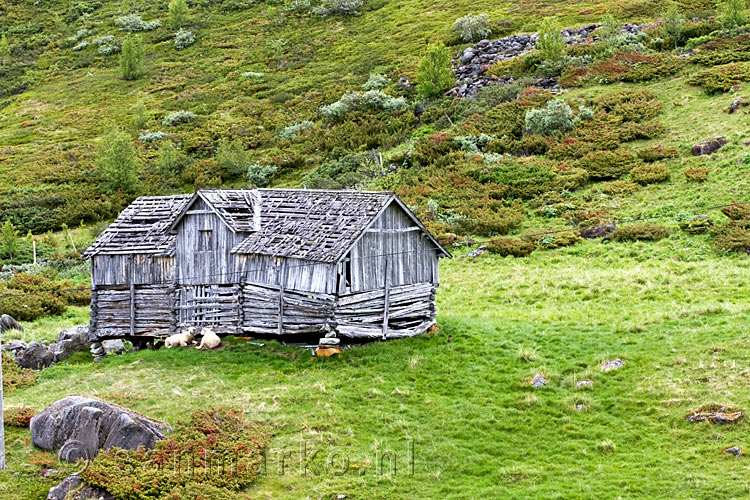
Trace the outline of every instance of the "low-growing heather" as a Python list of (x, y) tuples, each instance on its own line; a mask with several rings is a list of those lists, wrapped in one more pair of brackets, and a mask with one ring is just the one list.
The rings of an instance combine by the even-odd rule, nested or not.
[(625, 195), (630, 194), (638, 190), (638, 185), (633, 182), (622, 180), (617, 180), (608, 182), (602, 184), (599, 189), (605, 194), (612, 196), (621, 195)]
[(750, 62), (737, 62), (711, 68), (700, 72), (688, 81), (692, 84), (702, 87), (706, 93), (711, 94), (726, 92), (739, 83), (750, 81)]
[(196, 118), (195, 114), (189, 111), (184, 110), (181, 110), (168, 114), (162, 121), (163, 126), (177, 126), (181, 124), (188, 123), (192, 121)]
[[(30, 424), (30, 421), (37, 413), (31, 408), (27, 406), (17, 406), (4, 409), (4, 420), (6, 425), (15, 427), (28, 428)], [(3, 384), (4, 388), (5, 384)]]
[(66, 311), (68, 305), (74, 305), (87, 304), (90, 300), (90, 288), (81, 286), (79, 291), (67, 291), (74, 286), (68, 281), (55, 281), (39, 274), (16, 273), (10, 280), (0, 283), (0, 309), (4, 314), (8, 314), (20, 321), (27, 321), (36, 319), (43, 316), (61, 314)]
[[(260, 425), (249, 421), (242, 411), (220, 408), (205, 410), (195, 410), (189, 422), (181, 422), (167, 438), (157, 442), (153, 450), (140, 449), (127, 451), (115, 448), (102, 451), (80, 475), (87, 483), (104, 489), (117, 498), (128, 500), (152, 500), (158, 498), (186, 498), (192, 500), (204, 498), (233, 498), (232, 494), (251, 485), (262, 471), (263, 457), (268, 439), (268, 432)], [(125, 469), (131, 474), (122, 474)], [(217, 465), (221, 467), (220, 472), (216, 470)], [(221, 496), (204, 496), (208, 494)]]
[(181, 50), (187, 48), (195, 43), (195, 37), (192, 31), (181, 29), (174, 35), (174, 45), (177, 50)]
[(654, 118), (661, 113), (663, 106), (662, 102), (649, 90), (620, 90), (598, 97), (595, 101), (597, 108), (609, 114), (620, 118), (624, 121), (636, 122), (640, 122)]
[(147, 22), (142, 19), (140, 15), (131, 13), (115, 18), (114, 23), (116, 26), (123, 30), (131, 33), (145, 31), (152, 31), (161, 27), (161, 22), (158, 20)]
[(744, 61), (750, 61), (750, 34), (745, 34), (733, 38), (727, 37), (711, 40), (704, 44), (698, 47), (698, 51), (696, 55), (691, 58), (692, 61), (700, 64), (712, 66)]
[(715, 226), (710, 230), (714, 237), (714, 244), (718, 250), (722, 251), (731, 252), (744, 253), (750, 255), (750, 228), (748, 224), (743, 222), (731, 221), (731, 222)]
[(10, 394), (19, 388), (29, 386), (35, 384), (37, 380), (37, 372), (31, 369), (19, 367), (10, 353), (2, 351), (2, 386), (5, 394)]
[(631, 153), (621, 149), (611, 151), (601, 151), (589, 153), (575, 163), (575, 166), (588, 172), (591, 179), (600, 180), (617, 179), (631, 171), (637, 164), (639, 160)]
[(674, 158), (680, 155), (676, 147), (670, 146), (657, 145), (655, 146), (639, 149), (636, 153), (640, 159), (646, 162), (653, 162), (665, 159)]
[(618, 227), (610, 234), (610, 239), (617, 242), (630, 241), (657, 241), (667, 237), (672, 233), (669, 229), (663, 226), (656, 224), (627, 224)]
[(486, 243), (487, 250), (488, 252), (502, 256), (525, 257), (532, 253), (534, 249), (534, 245), (530, 240), (519, 238), (497, 238)]
[(535, 248), (546, 249), (553, 249), (570, 246), (574, 245), (582, 240), (577, 231), (569, 231), (557, 232), (549, 234), (534, 234), (521, 236), (522, 238), (530, 240), (534, 244)]
[(710, 218), (705, 215), (700, 215), (698, 216), (692, 216), (680, 221), (679, 226), (681, 230), (690, 234), (701, 234), (710, 230), (713, 224)]
[(633, 182), (643, 185), (658, 183), (669, 180), (671, 173), (670, 169), (664, 164), (645, 164), (633, 168), (630, 172)]
[(708, 178), (709, 171), (707, 167), (703, 166), (697, 167), (690, 167), (684, 170), (683, 174), (688, 182), (695, 182), (700, 183), (705, 182)]

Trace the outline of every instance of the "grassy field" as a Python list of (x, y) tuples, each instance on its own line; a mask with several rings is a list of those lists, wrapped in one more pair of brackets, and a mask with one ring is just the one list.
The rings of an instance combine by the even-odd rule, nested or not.
[[(641, 498), (728, 499), (748, 496), (747, 459), (722, 455), (722, 449), (731, 445), (748, 446), (745, 423), (723, 426), (685, 422), (687, 410), (710, 403), (747, 407), (750, 351), (743, 327), (749, 319), (747, 282), (750, 264), (742, 257), (716, 257), (712, 249), (675, 236), (657, 243), (630, 245), (587, 242), (573, 248), (535, 253), (523, 260), (485, 256), (473, 261), (460, 255), (442, 265), (442, 284), (438, 293), (440, 333), (411, 339), (357, 346), (334, 359), (315, 359), (306, 351), (269, 341), (262, 347), (232, 340), (224, 351), (204, 353), (193, 350), (146, 351), (110, 358), (94, 366), (84, 354), (41, 372), (38, 384), (7, 395), (6, 406), (29, 405), (38, 411), (60, 398), (73, 393), (109, 399), (174, 425), (194, 408), (224, 405), (247, 410), (253, 419), (266, 423), (273, 435), (265, 474), (241, 498), (368, 498)], [(8, 428), (9, 470), (0, 476), (0, 497), (16, 499), (41, 499), (54, 481), (40, 479), (27, 432)], [(300, 443), (306, 443), (308, 455), (318, 449), (305, 474), (300, 468)], [(617, 371), (602, 372), (602, 361), (620, 357), (626, 365)], [(547, 387), (533, 390), (527, 383), (538, 372), (548, 379)], [(30, 325), (25, 338), (47, 337), (48, 327)], [(396, 471), (378, 461), (389, 450), (397, 455)], [(577, 380), (594, 379), (594, 389), (576, 389)], [(288, 453), (282, 475), (279, 456)]]

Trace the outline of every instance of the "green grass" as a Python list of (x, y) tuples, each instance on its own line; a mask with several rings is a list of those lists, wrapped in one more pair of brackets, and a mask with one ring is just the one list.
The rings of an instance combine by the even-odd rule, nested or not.
[[(236, 340), (219, 353), (176, 349), (133, 353), (94, 364), (83, 354), (42, 372), (37, 385), (16, 391), (6, 399), (6, 406), (29, 405), (39, 410), (72, 393), (106, 398), (172, 424), (185, 418), (192, 408), (225, 405), (242, 408), (270, 426), (273, 435), (266, 476), (246, 492), (247, 498), (329, 498), (341, 493), (353, 498), (605, 498), (744, 498), (748, 493), (746, 460), (720, 455), (725, 446), (748, 447), (745, 423), (729, 426), (687, 423), (683, 418), (689, 409), (712, 402), (747, 408), (750, 350), (742, 332), (748, 320), (747, 259), (716, 257), (710, 247), (689, 247), (690, 240), (675, 236), (657, 243), (629, 245), (587, 242), (575, 248), (535, 253), (523, 259), (484, 257), (444, 261), (438, 298), (440, 334), (358, 346), (333, 359), (315, 359), (306, 351), (266, 341), (263, 348)], [(0, 476), (2, 498), (44, 498), (38, 492), (53, 483), (38, 478), (28, 463), (32, 452), (20, 431), (10, 431), (9, 473)], [(377, 474), (375, 456), (389, 449), (399, 454), (397, 474)], [(350, 459), (350, 468), (342, 476), (324, 468), (327, 456), (337, 453)], [(299, 473), (299, 442), (306, 442), (308, 451), (320, 450), (307, 475)], [(604, 373), (600, 363), (613, 358), (624, 359), (624, 369)], [(549, 381), (545, 389), (533, 390), (526, 384), (538, 372)], [(291, 452), (284, 475), (279, 474), (278, 456), (283, 451)], [(594, 379), (594, 389), (576, 389), (576, 380)], [(406, 461), (409, 443), (414, 443), (414, 474)], [(583, 411), (572, 409), (578, 402), (587, 405)]]

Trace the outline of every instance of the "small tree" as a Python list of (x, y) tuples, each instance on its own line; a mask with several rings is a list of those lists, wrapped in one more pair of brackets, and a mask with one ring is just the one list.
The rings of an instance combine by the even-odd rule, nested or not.
[(170, 141), (165, 141), (160, 148), (158, 154), (155, 166), (156, 171), (160, 174), (166, 176), (178, 174), (183, 164), (181, 160), (179, 152), (175, 148)]
[(428, 98), (440, 95), (446, 90), (450, 88), (455, 82), (451, 66), (451, 55), (449, 49), (442, 45), (437, 45), (428, 49), (427, 53), (421, 62), (417, 74), (417, 91), (419, 96), (423, 98)]
[(143, 48), (140, 37), (129, 37), (122, 43), (122, 50), (120, 56), (120, 66), (122, 78), (126, 80), (135, 80), (141, 77), (144, 73), (143, 66)]
[(558, 24), (554, 18), (546, 18), (542, 23), (539, 33), (538, 39), (536, 43), (538, 50), (545, 61), (555, 62), (561, 59), (564, 53), (565, 43), (562, 37), (561, 30)]
[(168, 6), (169, 20), (169, 24), (171, 28), (176, 30), (181, 28), (184, 26), (189, 10), (186, 0), (170, 0)]
[(137, 130), (143, 130), (148, 125), (149, 119), (147, 113), (147, 109), (145, 105), (141, 100), (136, 105), (134, 111), (133, 124)]
[(721, 0), (719, 3), (719, 17), (723, 27), (732, 37), (735, 28), (742, 26), (747, 22), (747, 19), (745, 11), (746, 7), (745, 0)]
[(95, 164), (96, 171), (106, 191), (110, 193), (121, 191), (132, 193), (135, 189), (137, 184), (138, 160), (130, 138), (127, 134), (112, 128), (102, 139), (98, 151), (98, 155)]
[(10, 65), (11, 55), (11, 50), (10, 45), (5, 34), (0, 37), (0, 66), (6, 66)]
[(606, 42), (611, 42), (618, 34), (620, 29), (620, 25), (614, 17), (610, 14), (605, 14), (601, 19), (599, 23), (598, 33), (601, 38)]
[(682, 24), (683, 22), (676, 4), (672, 4), (664, 16), (664, 33), (668, 36), (673, 38), (674, 42), (674, 48), (677, 49), (678, 43), (682, 40), (683, 34), (683, 28)]
[(20, 241), (19, 231), (15, 227), (9, 219), (5, 221), (2, 227), (2, 231), (0, 234), (1, 241), (0, 242), (0, 248), (2, 248), (2, 253), (5, 258), (13, 258), (18, 250), (19, 249)]

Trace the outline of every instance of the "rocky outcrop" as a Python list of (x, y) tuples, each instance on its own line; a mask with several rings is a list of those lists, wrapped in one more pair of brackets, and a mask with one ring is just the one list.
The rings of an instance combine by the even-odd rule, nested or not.
[(714, 137), (705, 139), (695, 144), (692, 148), (692, 155), (709, 155), (715, 152), (727, 144), (727, 140), (724, 137), (718, 136)]
[[(78, 474), (74, 473), (49, 490), (47, 500), (82, 500), (115, 500), (114, 496), (99, 488), (90, 486), (84, 483)], [(72, 490), (74, 492), (69, 496), (67, 496)]]
[(11, 330), (23, 331), (23, 327), (12, 317), (6, 314), (0, 315), (0, 333)]
[(25, 368), (41, 369), (68, 358), (78, 351), (89, 349), (90, 345), (88, 338), (89, 325), (80, 325), (62, 331), (55, 342), (47, 345), (37, 342), (27, 344), (20, 342), (3, 348), (15, 353), (17, 365)]
[(126, 449), (134, 449), (141, 447), (152, 448), (157, 441), (164, 438), (166, 433), (172, 431), (168, 426), (116, 405), (94, 399), (78, 396), (70, 396), (55, 403), (33, 418), (30, 425), (32, 444), (45, 450), (59, 451), (59, 459), (74, 463), (78, 458), (93, 459), (100, 450), (115, 447)]
[(54, 353), (46, 346), (38, 342), (31, 342), (24, 348), (16, 351), (16, 362), (20, 367), (38, 370), (48, 367), (54, 363)]
[[(501, 78), (486, 74), (487, 70), (496, 63), (500, 61), (524, 55), (535, 49), (538, 33), (515, 35), (494, 40), (481, 40), (477, 44), (458, 53), (454, 59), (454, 70), (457, 86), (446, 93), (458, 97), (473, 97), (480, 88), (493, 84), (506, 84), (512, 82), (513, 78)], [(579, 44), (598, 40), (592, 34), (598, 27), (595, 23), (575, 29), (567, 29), (562, 31), (562, 35), (565, 42), (570, 45)], [(555, 91), (559, 90), (556, 78), (541, 78), (534, 85)], [(638, 34), (646, 25), (627, 24), (621, 29), (621, 33)]]

